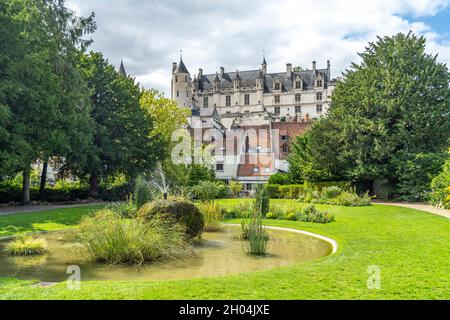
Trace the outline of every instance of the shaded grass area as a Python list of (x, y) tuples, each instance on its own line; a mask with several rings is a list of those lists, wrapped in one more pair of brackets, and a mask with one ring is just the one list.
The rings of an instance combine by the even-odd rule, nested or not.
[(35, 232), (48, 231), (63, 230), (68, 228), (72, 228), (78, 224), (83, 216), (87, 215), (96, 210), (104, 207), (104, 205), (95, 205), (91, 206), (87, 206), (63, 209), (57, 209), (45, 211), (14, 214), (12, 215), (0, 216), (0, 237), (10, 236), (20, 234)]
[[(21, 281), (14, 279), (0, 279), (0, 299), (450, 299), (450, 219), (411, 209), (377, 205), (370, 207), (349, 208), (317, 205), (321, 209), (326, 209), (336, 216), (336, 222), (324, 225), (310, 223), (272, 220), (264, 222), (270, 225), (305, 230), (328, 236), (339, 242), (339, 251), (333, 256), (314, 261), (276, 269), (217, 278), (198, 279), (178, 281), (125, 281), (83, 282), (80, 290), (68, 290), (64, 282), (50, 288), (32, 288), (29, 281)], [(368, 268), (375, 265), (381, 269), (381, 290), (371, 290), (367, 289)], [(298, 204), (292, 200), (276, 200), (280, 205), (294, 206)], [(221, 204), (231, 206), (244, 200), (219, 200)], [(239, 223), (240, 219), (226, 221), (230, 223)]]

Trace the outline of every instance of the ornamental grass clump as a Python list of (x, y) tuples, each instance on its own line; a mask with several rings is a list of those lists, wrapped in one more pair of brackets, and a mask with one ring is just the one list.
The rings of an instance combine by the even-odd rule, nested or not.
[(210, 232), (215, 232), (220, 231), (221, 227), (221, 220), (223, 219), (224, 213), (223, 209), (217, 204), (213, 202), (208, 202), (197, 205), (203, 217), (204, 223), (203, 231)]
[(7, 245), (7, 252), (12, 255), (17, 256), (25, 256), (42, 255), (48, 251), (47, 247), (47, 243), (45, 239), (39, 238), (33, 238), (29, 236), (21, 236)]
[(185, 238), (185, 227), (180, 224), (175, 224), (170, 221), (166, 221), (162, 219), (156, 219), (146, 222), (140, 219), (127, 219), (108, 209), (105, 209), (98, 212), (95, 216), (84, 218), (81, 223), (79, 229), (79, 237), (82, 243), (94, 260), (101, 262), (106, 262), (112, 264), (118, 264), (123, 263), (137, 265), (147, 262), (151, 262), (168, 258), (173, 258), (187, 255), (190, 251), (190, 247)]

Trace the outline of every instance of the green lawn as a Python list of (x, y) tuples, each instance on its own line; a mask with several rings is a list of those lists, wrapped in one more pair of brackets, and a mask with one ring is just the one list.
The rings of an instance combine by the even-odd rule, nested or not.
[[(11, 279), (0, 279), (0, 299), (265, 299), (450, 299), (450, 219), (411, 209), (389, 206), (376, 205), (372, 207), (353, 208), (322, 206), (336, 215), (336, 222), (324, 225), (283, 221), (266, 221), (270, 225), (294, 228), (315, 232), (335, 239), (339, 244), (339, 252), (333, 256), (316, 261), (276, 269), (225, 277), (179, 281), (156, 281), (134, 282), (129, 281), (83, 282), (81, 290), (76, 291), (66, 289), (65, 283), (49, 288), (34, 288), (30, 286), (31, 282)], [(26, 214), (0, 218), (0, 232), (8, 234), (7, 225), (14, 224), (22, 231), (52, 230), (74, 226), (83, 214), (78, 208), (37, 214)], [(368, 277), (367, 268), (374, 265), (381, 268), (381, 290), (369, 290), (366, 285)], [(220, 200), (222, 204), (233, 205), (244, 200)], [(295, 205), (295, 201), (285, 200), (275, 201), (288, 205)], [(228, 222), (240, 222), (236, 220)]]
[(29, 213), (24, 213), (4, 216), (0, 216), (0, 238), (17, 234), (35, 232), (48, 231), (63, 230), (68, 228), (72, 228), (79, 223), (82, 217), (94, 211), (94, 210), (104, 207), (101, 205), (95, 205), (93, 206), (87, 206), (64, 209), (60, 209)]

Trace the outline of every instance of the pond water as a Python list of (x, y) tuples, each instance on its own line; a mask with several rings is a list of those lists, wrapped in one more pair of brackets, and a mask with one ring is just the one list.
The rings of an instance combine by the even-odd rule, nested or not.
[(263, 257), (252, 256), (247, 254), (245, 248), (245, 243), (238, 239), (239, 228), (228, 226), (223, 231), (216, 233), (203, 233), (203, 239), (194, 245), (193, 255), (190, 257), (133, 267), (125, 265), (109, 265), (92, 262), (74, 249), (74, 245), (64, 240), (64, 233), (54, 233), (38, 236), (46, 238), (49, 248), (49, 253), (43, 256), (27, 257), (13, 257), (5, 252), (6, 241), (0, 242), (0, 277), (14, 277), (20, 279), (31, 279), (43, 282), (57, 282), (66, 280), (69, 275), (65, 273), (69, 265), (76, 265), (81, 268), (81, 280), (158, 280), (183, 279), (218, 276), (268, 269), (316, 259), (329, 255), (332, 251), (332, 246), (324, 241), (310, 236), (286, 231), (270, 230), (270, 239), (268, 243), (268, 255)]

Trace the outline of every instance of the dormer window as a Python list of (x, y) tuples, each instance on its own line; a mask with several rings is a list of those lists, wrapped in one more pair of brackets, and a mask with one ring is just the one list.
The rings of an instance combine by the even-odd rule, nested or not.
[(295, 83), (295, 89), (301, 89), (301, 81), (299, 80), (298, 79)]
[(323, 87), (323, 80), (317, 80), (317, 87)]

